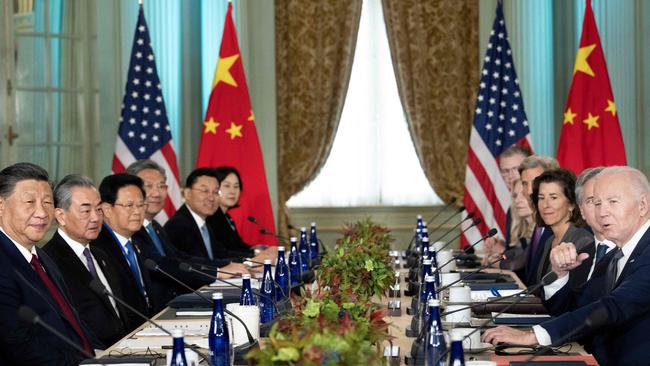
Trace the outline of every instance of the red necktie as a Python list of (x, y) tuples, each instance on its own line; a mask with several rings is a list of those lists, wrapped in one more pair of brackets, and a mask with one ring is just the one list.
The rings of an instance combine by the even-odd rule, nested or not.
[(36, 255), (33, 255), (31, 262), (30, 262), (36, 273), (45, 285), (52, 298), (55, 300), (63, 314), (83, 343), (83, 347), (88, 353), (93, 354), (91, 347), (87, 339), (75, 317), (71, 308), (45, 271), (40, 261)]

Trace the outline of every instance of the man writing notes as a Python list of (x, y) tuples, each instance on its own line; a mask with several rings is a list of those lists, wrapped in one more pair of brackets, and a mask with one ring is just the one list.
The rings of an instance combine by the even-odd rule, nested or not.
[[(616, 244), (616, 249), (610, 251), (601, 262), (597, 264), (588, 282), (582, 291), (573, 294), (565, 285), (548, 300), (569, 296), (574, 305), (573, 310), (534, 327), (534, 332), (529, 333), (506, 327), (499, 327), (485, 331), (483, 341), (495, 343), (500, 342), (549, 345), (583, 326), (587, 319), (604, 312), (595, 319), (599, 326), (582, 328), (573, 339), (586, 341), (585, 348), (594, 355), (601, 365), (626, 365), (647, 364), (647, 355), (645, 351), (650, 345), (648, 334), (650, 327), (650, 214), (649, 206), (650, 186), (646, 177), (639, 170), (629, 167), (607, 167), (594, 178), (594, 197), (596, 220), (602, 228), (605, 237)], [(575, 247), (569, 243), (562, 243), (562, 250), (557, 250), (552, 257), (552, 270), (558, 274), (558, 282), (566, 279), (570, 270), (579, 266), (587, 258), (585, 254), (577, 255)]]

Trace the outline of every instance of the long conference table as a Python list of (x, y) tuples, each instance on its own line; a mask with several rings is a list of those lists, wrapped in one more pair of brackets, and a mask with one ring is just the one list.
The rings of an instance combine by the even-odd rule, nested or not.
[[(170, 337), (164, 335), (147, 322), (143, 324), (112, 346), (99, 354), (98, 357), (122, 357), (153, 356), (157, 358), (156, 365), (165, 365), (165, 356), (170, 348), (172, 341)], [(410, 326), (412, 317), (407, 314), (406, 308), (410, 306), (412, 297), (404, 296), (403, 292), (407, 285), (406, 280), (408, 268), (400, 268), (401, 280), (400, 287), (402, 295), (399, 299), (401, 303), (401, 316), (386, 316), (386, 321), (390, 323), (389, 332), (394, 338), (392, 342), (393, 348), (399, 347), (399, 357), (385, 358), (384, 365), (407, 365), (405, 357), (410, 351), (414, 339), (405, 335), (406, 329)], [(176, 316), (177, 309), (167, 307), (152, 318), (166, 329), (182, 328), (187, 333), (208, 333), (210, 317), (205, 315), (201, 316)], [(496, 361), (498, 365), (508, 365), (511, 360), (526, 360), (529, 356), (516, 356), (500, 357), (494, 356), (494, 347), (486, 347), (480, 352), (472, 353), (466, 352), (465, 356), (466, 360), (491, 360)], [(588, 365), (598, 365), (593, 357), (585, 354), (584, 350), (578, 344), (571, 344), (568, 348), (571, 354), (579, 354), (574, 359), (583, 361)], [(207, 336), (186, 336), (185, 341), (189, 344), (195, 344), (201, 346), (202, 353), (207, 354)], [(484, 272), (499, 273), (511, 276), (519, 289), (525, 289), (524, 285), (516, 275), (510, 271), (494, 269), (488, 269)], [(557, 356), (542, 356), (534, 358), (537, 361), (558, 361)], [(386, 307), (390, 297), (376, 300)], [(388, 343), (383, 346), (386, 356), (390, 349)], [(479, 319), (473, 319), (472, 326), (484, 321)], [(445, 323), (443, 318), (443, 324), (447, 325), (446, 332), (454, 325)], [(201, 290), (215, 290), (211, 286)], [(205, 360), (200, 365), (208, 365)], [(264, 344), (263, 337), (260, 343)], [(459, 271), (471, 271), (459, 269)]]

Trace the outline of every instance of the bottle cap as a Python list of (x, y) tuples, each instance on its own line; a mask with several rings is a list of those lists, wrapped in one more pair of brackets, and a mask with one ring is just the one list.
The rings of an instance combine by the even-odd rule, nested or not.
[(291, 236), (290, 241), (293, 243), (297, 242), (297, 238), (296, 237), (292, 237)]
[(182, 329), (176, 329), (172, 330), (172, 337), (175, 338), (181, 338), (185, 335), (184, 334)]
[(306, 232), (306, 227), (301, 227), (300, 230), (302, 232)]
[(278, 251), (285, 251), (285, 247), (283, 246), (279, 246), (277, 247)]
[(415, 217), (419, 220), (422, 219), (422, 215), (419, 214)]
[(462, 333), (456, 332), (452, 332), (452, 336), (451, 338), (452, 342), (462, 342), (465, 337)]
[(394, 277), (399, 278), (400, 277), (400, 273), (401, 272), (397, 271), (394, 273)]
[(435, 281), (435, 277), (430, 275), (426, 275), (428, 276), (425, 276), (425, 282), (433, 282)]
[(269, 259), (265, 259), (263, 263), (266, 265), (267, 264), (271, 265), (269, 264), (271, 264), (271, 260)]
[(214, 300), (223, 299), (223, 293), (221, 292), (215, 292), (213, 293), (212, 294), (212, 299)]
[(438, 306), (440, 305), (440, 301), (437, 299), (429, 299), (427, 305), (430, 306)]
[(315, 227), (316, 226), (316, 222), (311, 222), (311, 227)]
[(249, 279), (249, 281), (251, 277), (250, 274), (242, 274), (242, 279)]

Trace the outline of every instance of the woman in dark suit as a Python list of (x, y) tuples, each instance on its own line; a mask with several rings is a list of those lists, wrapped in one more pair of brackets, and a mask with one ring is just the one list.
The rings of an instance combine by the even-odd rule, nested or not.
[(239, 173), (234, 167), (223, 166), (214, 169), (215, 175), (220, 185), (219, 207), (215, 213), (205, 220), (221, 244), (230, 252), (241, 253), (241, 257), (253, 257), (254, 253), (252, 247), (245, 243), (237, 231), (236, 225), (228, 213), (230, 209), (238, 207), (240, 195), (243, 187)]
[[(553, 234), (545, 241), (542, 259), (537, 270), (537, 282), (541, 281), (542, 277), (551, 271), (549, 254), (552, 248), (563, 242), (582, 243), (589, 240), (593, 241), (593, 234), (583, 228), (585, 224), (580, 212), (575, 193), (575, 187), (576, 177), (574, 173), (565, 169), (554, 169), (543, 173), (534, 180), (531, 199), (534, 207), (536, 224), (540, 226), (546, 226), (551, 228)], [(574, 289), (581, 287), (586, 281), (594, 253), (594, 245), (586, 245), (579, 253), (589, 253), (589, 258), (578, 267), (571, 271), (568, 284)]]

